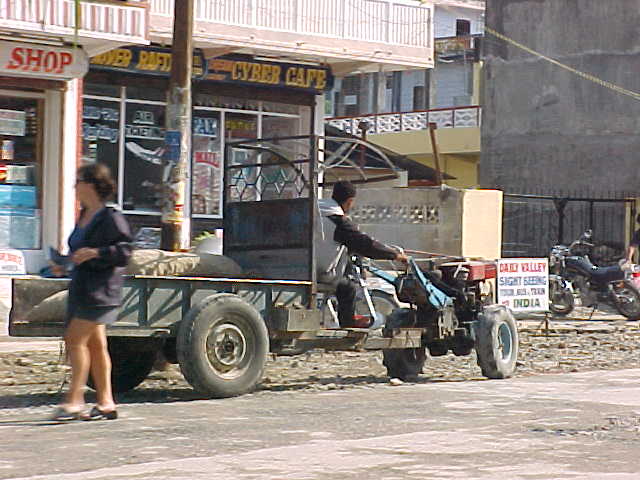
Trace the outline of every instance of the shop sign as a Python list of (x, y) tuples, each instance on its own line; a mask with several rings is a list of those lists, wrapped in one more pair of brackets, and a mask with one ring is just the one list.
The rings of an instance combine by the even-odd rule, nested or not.
[(250, 57), (242, 57), (228, 56), (214, 59), (209, 61), (207, 79), (222, 82), (244, 85), (288, 88), (316, 93), (321, 93), (333, 87), (333, 77), (330, 67), (296, 64), (257, 60)]
[(76, 49), (34, 44), (24, 44), (16, 42), (0, 42), (0, 73), (11, 76), (21, 76), (49, 79), (69, 80), (75, 78), (83, 77), (88, 72), (88, 61), (85, 52), (81, 49)]
[(19, 250), (9, 249), (0, 249), (0, 274), (26, 274), (25, 260), (23, 252)]
[(515, 312), (548, 311), (548, 296), (549, 292), (548, 281), (548, 258), (509, 258), (499, 260), (497, 267), (497, 283), (498, 303), (505, 306)]
[[(90, 65), (92, 69), (105, 70), (148, 75), (169, 76), (171, 72), (172, 58), (172, 54), (170, 49), (158, 47), (139, 47), (132, 46), (118, 48), (96, 56), (90, 59)], [(205, 76), (206, 70), (206, 61), (203, 54), (200, 50), (196, 49), (193, 56), (193, 77), (199, 79)]]
[(26, 128), (26, 113), (23, 111), (8, 110), (0, 109), (0, 135), (21, 136), (25, 136)]

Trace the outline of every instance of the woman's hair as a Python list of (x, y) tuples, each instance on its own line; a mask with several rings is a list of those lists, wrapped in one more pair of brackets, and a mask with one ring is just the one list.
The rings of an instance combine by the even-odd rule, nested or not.
[(106, 165), (99, 163), (94, 163), (96, 164), (85, 165), (79, 168), (77, 174), (77, 180), (80, 181), (93, 184), (97, 194), (103, 201), (108, 200), (116, 191), (116, 186), (115, 182), (112, 178), (110, 170)]

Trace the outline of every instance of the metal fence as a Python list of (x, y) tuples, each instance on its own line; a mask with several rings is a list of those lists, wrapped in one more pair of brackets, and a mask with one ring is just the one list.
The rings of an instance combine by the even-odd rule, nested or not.
[(628, 238), (634, 230), (635, 198), (591, 198), (537, 195), (505, 194), (503, 206), (503, 224), (502, 257), (544, 257), (548, 255), (551, 246), (559, 243), (568, 244), (579, 237), (587, 229), (593, 230), (593, 241), (597, 247), (593, 250), (594, 262), (602, 264), (611, 263), (623, 257)]

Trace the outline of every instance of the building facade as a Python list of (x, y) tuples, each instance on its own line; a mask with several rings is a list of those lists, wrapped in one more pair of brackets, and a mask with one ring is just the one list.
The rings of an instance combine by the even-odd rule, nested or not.
[[(640, 78), (636, 73), (640, 57), (640, 38), (635, 34), (640, 14), (636, 0), (603, 3), (593, 0), (577, 2), (495, 0), (487, 4), (487, 26), (505, 37), (501, 38), (487, 34), (484, 51), (484, 120), (482, 124), (482, 160), (480, 166), (480, 182), (483, 187), (503, 189), (506, 194), (535, 195), (546, 198), (513, 199), (505, 208), (505, 240), (512, 255), (543, 254), (555, 241), (571, 242), (586, 228), (593, 228), (596, 243), (613, 243), (621, 255), (633, 223), (624, 198), (637, 197), (640, 192), (640, 173), (636, 167), (640, 141), (638, 134)], [(524, 45), (538, 54), (523, 50), (517, 44)], [(549, 62), (544, 56), (562, 65)], [(584, 32), (599, 32), (595, 36)]]
[(469, 187), (478, 185), (477, 171), (480, 151), (480, 87), (481, 69), (479, 55), (484, 23), (484, 1), (435, 0), (434, 4), (435, 62), (433, 69), (416, 69), (398, 72), (361, 73), (336, 79), (334, 89), (326, 96), (328, 124), (361, 136), (360, 121), (368, 122), (367, 139), (431, 167), (436, 167), (427, 128), (429, 123), (436, 123), (439, 129), (437, 135), (441, 170), (455, 178), (446, 182), (457, 187)]
[[(46, 264), (49, 245), (64, 250), (66, 239), (74, 224), (77, 211), (74, 187), (76, 168), (83, 163), (102, 162), (110, 166), (119, 184), (115, 205), (123, 210), (135, 230), (157, 228), (161, 221), (162, 187), (168, 177), (163, 158), (165, 147), (165, 118), (173, 25), (173, 0), (126, 1), (22, 0), (0, 0), (0, 131), (2, 150), (0, 171), (0, 225), (8, 226), (0, 236), (0, 249), (11, 249), (27, 261), (22, 271), (36, 272)], [(433, 7), (408, 0), (291, 0), (283, 3), (266, 0), (195, 0), (192, 150), (190, 191), (193, 232), (221, 227), (222, 159), (227, 142), (275, 136), (323, 134), (324, 92), (332, 87), (334, 72), (400, 70), (433, 66)]]
[(148, 44), (147, 6), (139, 2), (77, 2), (66, 0), (1, 0), (0, 5), (0, 139), (2, 147), (0, 158), (0, 225), (1, 273), (36, 272), (46, 261), (47, 246), (60, 247), (75, 222), (75, 171), (79, 162), (78, 135), (82, 97), (82, 79), (88, 70), (90, 57), (123, 44)]

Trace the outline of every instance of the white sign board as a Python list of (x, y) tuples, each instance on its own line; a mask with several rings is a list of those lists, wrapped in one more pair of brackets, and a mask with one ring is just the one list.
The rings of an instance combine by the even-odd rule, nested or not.
[(497, 291), (498, 303), (505, 306), (515, 312), (548, 311), (549, 307), (549, 282), (548, 259), (544, 258), (511, 258), (498, 260), (497, 279)]
[(26, 274), (26, 270), (25, 259), (22, 251), (11, 249), (0, 249), (0, 275)]
[(82, 77), (87, 73), (89, 65), (88, 57), (81, 48), (69, 48), (36, 44), (26, 44), (15, 42), (1, 42), (0, 44), (0, 73), (4, 75), (34, 77), (39, 78), (65, 80)]

